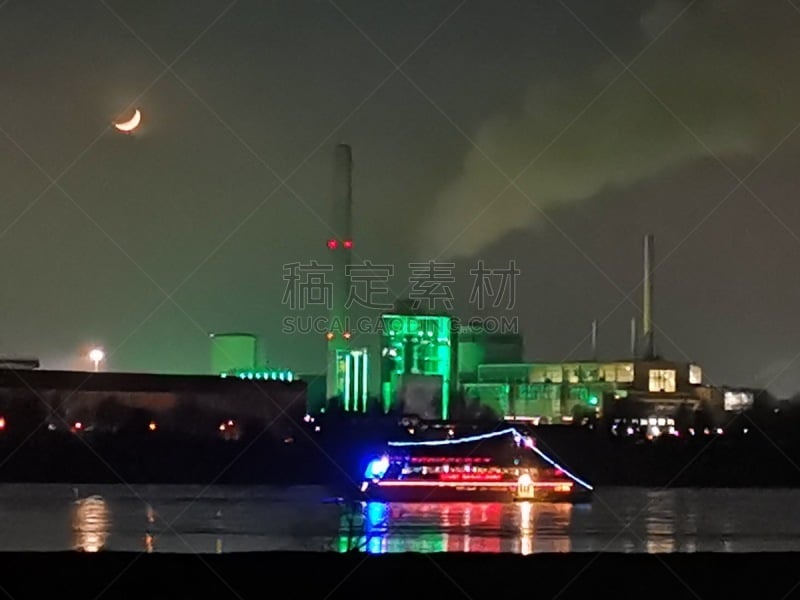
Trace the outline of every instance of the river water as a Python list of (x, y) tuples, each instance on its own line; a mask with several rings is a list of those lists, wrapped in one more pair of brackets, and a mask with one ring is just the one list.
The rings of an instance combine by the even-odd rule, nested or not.
[(167, 486), (0, 484), (0, 551), (72, 549), (200, 553), (277, 550), (344, 551), (354, 546), (371, 553), (412, 551), (421, 552), (458, 551), (532, 553), (542, 552), (605, 551), (644, 553), (710, 551), (733, 552), (772, 551), (800, 551), (800, 490), (681, 489), (599, 488), (591, 504), (492, 504), (448, 503), (339, 505), (321, 488)]

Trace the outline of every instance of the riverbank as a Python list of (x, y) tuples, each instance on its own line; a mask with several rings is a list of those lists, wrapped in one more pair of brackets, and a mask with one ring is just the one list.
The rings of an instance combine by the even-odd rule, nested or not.
[[(313, 484), (337, 487), (345, 492), (356, 488), (367, 461), (379, 451), (388, 434), (345, 429), (319, 434), (298, 430), (293, 437), (278, 440), (267, 436), (229, 440), (204, 440), (171, 437), (162, 433), (95, 435), (72, 435), (43, 432), (28, 439), (0, 438), (0, 483), (90, 483), (286, 485)], [(646, 443), (610, 439), (583, 428), (540, 427), (535, 433), (539, 446), (562, 465), (597, 486), (696, 487), (800, 487), (800, 446), (795, 440), (778, 444), (755, 431), (745, 435), (704, 435), (686, 439), (668, 438)]]
[(0, 562), (0, 579), (4, 593), (16, 600), (69, 596), (79, 598), (233, 598), (297, 597), (326, 599), (395, 597), (492, 599), (513, 597), (584, 598), (598, 596), (616, 598), (708, 598), (741, 597), (748, 591), (756, 593), (759, 599), (797, 597), (799, 591), (798, 554), (671, 554), (649, 555), (600, 554), (550, 554), (530, 556), (463, 554), (414, 554), (371, 556), (360, 554), (308, 553), (265, 553), (202, 555), (102, 553), (65, 553), (5, 553)]

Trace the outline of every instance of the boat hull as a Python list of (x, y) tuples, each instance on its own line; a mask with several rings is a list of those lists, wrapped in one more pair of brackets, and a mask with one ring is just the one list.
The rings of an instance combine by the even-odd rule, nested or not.
[(443, 487), (431, 486), (422, 487), (410, 486), (385, 486), (370, 484), (364, 492), (365, 500), (383, 502), (413, 503), (428, 502), (497, 502), (506, 503), (518, 501), (527, 502), (544, 502), (583, 503), (591, 501), (591, 491), (573, 490), (569, 492), (556, 492), (551, 489), (535, 490), (533, 496), (519, 496), (517, 485), (506, 488), (484, 488), (476, 486)]

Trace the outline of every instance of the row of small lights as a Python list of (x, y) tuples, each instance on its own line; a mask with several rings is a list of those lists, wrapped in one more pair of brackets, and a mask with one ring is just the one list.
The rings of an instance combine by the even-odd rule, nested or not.
[[(219, 425), (218, 429), (222, 432), (235, 427), (235, 422), (232, 420), (228, 420)], [(75, 432), (83, 431), (85, 428), (82, 421), (77, 421), (73, 424), (71, 429)], [(155, 432), (158, 428), (156, 421), (150, 421), (148, 424), (148, 431)], [(0, 417), (0, 421), (2, 421), (0, 429), (5, 429), (5, 419)]]
[(291, 371), (273, 371), (271, 372), (244, 372), (237, 375), (230, 375), (227, 373), (221, 373), (220, 377), (224, 379), (230, 377), (238, 377), (239, 379), (258, 380), (275, 380), (291, 382), (294, 380), (294, 373)]

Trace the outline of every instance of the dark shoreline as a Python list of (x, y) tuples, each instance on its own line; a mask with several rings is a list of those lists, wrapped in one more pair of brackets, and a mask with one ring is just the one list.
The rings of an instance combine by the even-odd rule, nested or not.
[(143, 554), (103, 552), (93, 554), (67, 552), (59, 553), (5, 553), (0, 556), (0, 579), (4, 593), (16, 600), (42, 598), (47, 594), (80, 598), (182, 598), (188, 597), (245, 599), (278, 597), (321, 598), (375, 598), (388, 597), (496, 599), (509, 597), (562, 598), (655, 598), (739, 598), (748, 590), (760, 598), (791, 598), (800, 596), (800, 554), (786, 553), (728, 554), (714, 553), (680, 554), (603, 554), (591, 553), (545, 554), (531, 556), (464, 554), (402, 554), (375, 556), (352, 553), (257, 553), (218, 555)]
[[(265, 436), (234, 441), (178, 438), (161, 435), (120, 434), (82, 437), (47, 433), (23, 441), (10, 438), (0, 439), (0, 483), (82, 483), (282, 485), (323, 485), (347, 491), (357, 486), (366, 461), (380, 446), (380, 435), (362, 436), (344, 430), (341, 434), (315, 437), (300, 432), (290, 443)], [(800, 487), (800, 448), (797, 443), (785, 443), (779, 448), (761, 436), (711, 436), (685, 440), (666, 440), (657, 443), (631, 444), (605, 439), (589, 431), (540, 428), (537, 433), (540, 446), (564, 466), (596, 486), (787, 488)]]

